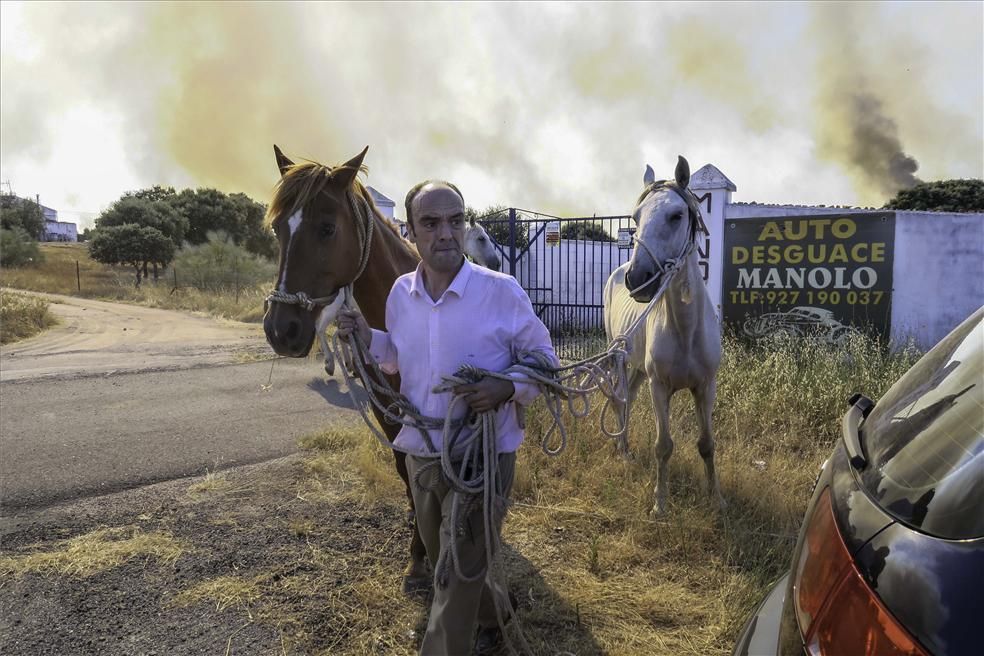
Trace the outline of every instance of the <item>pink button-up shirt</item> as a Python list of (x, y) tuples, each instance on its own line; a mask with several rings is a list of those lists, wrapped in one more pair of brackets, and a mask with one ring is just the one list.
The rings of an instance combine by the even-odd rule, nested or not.
[[(556, 366), (557, 360), (547, 329), (534, 312), (529, 297), (513, 277), (465, 262), (449, 287), (435, 303), (424, 287), (422, 267), (397, 279), (389, 295), (386, 306), (386, 332), (373, 329), (369, 351), (384, 372), (401, 374), (401, 392), (426, 416), (445, 418), (452, 393), (433, 393), (432, 389), (441, 382), (444, 375), (453, 375), (465, 362), (490, 371), (501, 371), (516, 363), (519, 351), (538, 351), (549, 355)], [(497, 411), (498, 453), (515, 452), (525, 435), (518, 422), (516, 404), (528, 405), (540, 392), (537, 385), (516, 382), (514, 396)], [(393, 444), (412, 454), (432, 456), (417, 428), (403, 427)], [(438, 450), (442, 444), (440, 431), (430, 431), (431, 440)], [(456, 419), (466, 414), (467, 404), (461, 401), (456, 405)]]

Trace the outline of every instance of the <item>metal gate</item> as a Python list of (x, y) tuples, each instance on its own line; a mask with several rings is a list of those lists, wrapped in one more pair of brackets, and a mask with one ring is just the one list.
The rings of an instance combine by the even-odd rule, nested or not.
[(510, 208), (476, 219), (486, 228), (502, 255), (503, 271), (514, 276), (530, 297), (534, 310), (550, 331), (554, 346), (560, 359), (576, 360), (597, 352), (606, 346), (603, 315), (603, 291), (610, 272), (630, 259), (631, 249), (628, 237), (635, 228), (630, 216), (618, 216), (563, 218), (516, 208)]

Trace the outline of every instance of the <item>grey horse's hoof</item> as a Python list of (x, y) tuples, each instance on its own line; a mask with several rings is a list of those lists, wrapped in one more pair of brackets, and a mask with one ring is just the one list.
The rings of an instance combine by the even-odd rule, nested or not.
[(649, 513), (651, 518), (660, 518), (665, 516), (666, 514), (665, 508), (662, 507), (658, 504), (654, 504)]
[(428, 576), (405, 576), (403, 579), (403, 593), (407, 596), (413, 598), (425, 598), (430, 594), (432, 587), (432, 577)]

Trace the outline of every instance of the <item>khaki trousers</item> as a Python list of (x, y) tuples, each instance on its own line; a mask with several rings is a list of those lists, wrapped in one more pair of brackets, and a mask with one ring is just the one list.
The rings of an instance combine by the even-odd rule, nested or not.
[[(493, 595), (499, 599), (501, 609), (509, 609), (508, 592), (488, 578), (469, 583), (458, 579), (451, 565), (447, 586), (439, 586), (435, 570), (434, 593), (427, 628), (420, 651), (421, 656), (467, 656), (472, 652), (476, 625), (483, 627), (497, 626)], [(440, 472), (440, 466), (431, 467), (417, 478), (422, 466), (432, 463), (435, 459), (407, 456), (407, 462), (418, 528), (431, 564), (436, 568), (442, 547), (450, 543), (454, 530), (451, 524), (451, 509), (454, 493), (450, 491)], [(486, 567), (486, 541), (482, 507), (480, 503), (464, 522), (465, 528), (456, 538), (462, 573), (467, 575)], [(499, 477), (501, 482), (501, 496), (507, 500), (513, 483), (516, 453), (503, 453), (498, 456)], [(501, 532), (501, 515), (494, 530)]]

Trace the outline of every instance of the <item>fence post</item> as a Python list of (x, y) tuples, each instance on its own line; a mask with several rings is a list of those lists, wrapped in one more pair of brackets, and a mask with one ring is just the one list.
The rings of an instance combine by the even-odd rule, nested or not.
[(173, 279), (173, 286), (171, 291), (170, 294), (171, 296), (176, 291), (178, 286), (177, 279), (176, 267), (172, 267)]
[(509, 208), (509, 274), (515, 278), (516, 252), (516, 208)]
[(240, 290), (240, 282), (238, 266), (235, 271), (235, 275), (236, 295), (235, 302), (237, 306), (239, 302)]
[(77, 288), (78, 292), (81, 292), (80, 271), (79, 261), (77, 259), (76, 263), (77, 283)]

